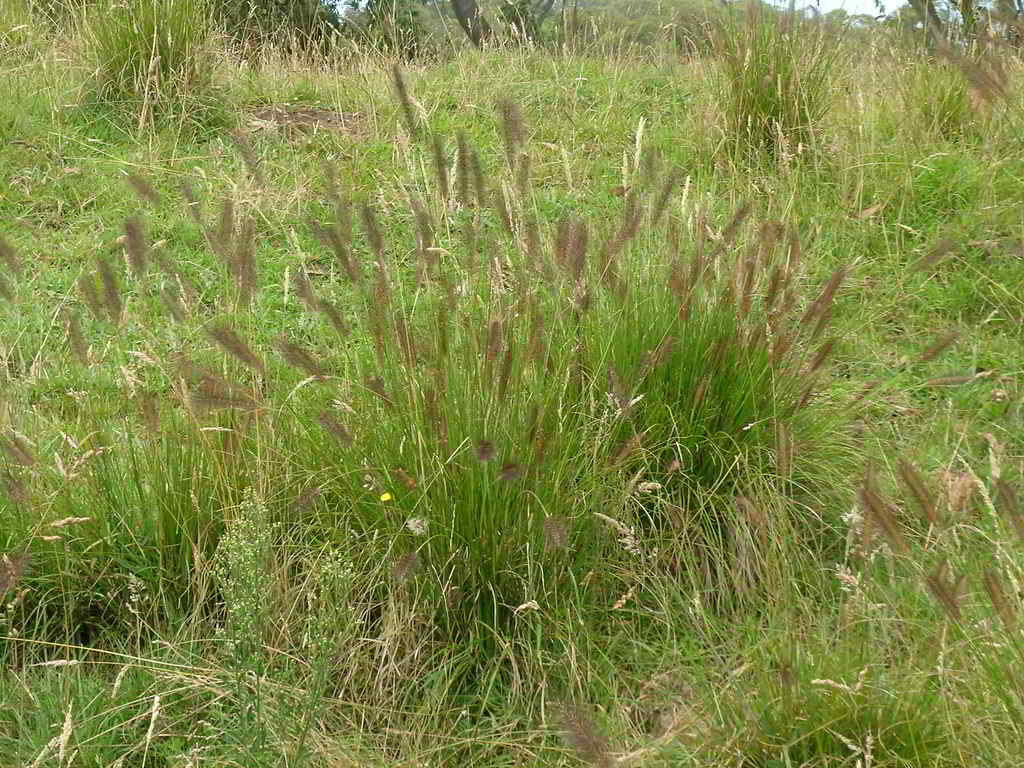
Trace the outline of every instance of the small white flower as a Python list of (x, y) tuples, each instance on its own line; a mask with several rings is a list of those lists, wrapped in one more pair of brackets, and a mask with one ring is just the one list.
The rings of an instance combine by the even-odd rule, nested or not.
[(855, 593), (859, 590), (860, 584), (859, 576), (852, 572), (847, 566), (840, 564), (835, 567), (835, 573), (836, 577), (840, 583), (841, 590), (847, 593)]
[(50, 527), (60, 528), (90, 521), (93, 518), (87, 517), (69, 517), (50, 523)]
[(411, 533), (417, 536), (424, 536), (427, 532), (427, 520), (420, 518), (411, 518), (406, 521), (405, 526)]
[(618, 540), (620, 544), (628, 553), (637, 557), (642, 558), (644, 554), (633, 528), (625, 525), (619, 521), (601, 513), (595, 512), (595, 516), (599, 518), (616, 530), (619, 534)]
[(844, 523), (851, 529), (859, 529), (863, 521), (863, 517), (860, 510), (855, 506), (841, 516)]

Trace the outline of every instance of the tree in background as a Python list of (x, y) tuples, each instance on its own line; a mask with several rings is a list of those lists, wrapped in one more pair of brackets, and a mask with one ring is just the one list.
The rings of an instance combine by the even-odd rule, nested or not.
[(476, 0), (450, 0), (452, 10), (459, 24), (474, 47), (481, 48), (493, 38), (493, 31), (490, 24), (480, 10)]
[(420, 16), (421, 0), (348, 0), (349, 13), (345, 20), (358, 31), (358, 36), (377, 51), (409, 60), (416, 58), (423, 52), (425, 32)]
[(1020, 35), (1021, 22), (1024, 18), (1024, 0), (908, 0), (909, 5), (902, 7), (888, 17), (897, 24), (926, 29), (931, 39), (949, 42), (958, 41), (969, 43), (987, 35), (995, 34), (1013, 43)]
[[(944, 37), (947, 35), (947, 27), (946, 22), (940, 14), (934, 0), (909, 0), (909, 6), (913, 13), (912, 18), (921, 22), (928, 29)], [(970, 3), (973, 0), (966, 0)], [(952, 0), (952, 2), (957, 2), (957, 0)]]
[(989, 24), (997, 30), (1011, 45), (1020, 46), (1024, 43), (1024, 0), (996, 0), (989, 19)]
[(542, 24), (553, 8), (554, 0), (503, 0), (499, 10), (499, 14), (514, 36), (521, 40), (533, 42), (539, 39)]
[[(499, 15), (513, 37), (520, 40), (534, 41), (539, 38), (541, 27), (553, 8), (555, 0), (502, 0), (499, 10)], [(493, 28), (482, 12), (476, 0), (450, 0), (451, 9), (464, 33), (473, 45), (479, 49), (493, 38)]]
[(224, 27), (229, 37), (245, 50), (258, 49), (269, 42), (293, 50), (305, 50), (325, 47), (343, 27), (343, 22), (335, 4), (329, 0), (211, 0), (211, 10)]

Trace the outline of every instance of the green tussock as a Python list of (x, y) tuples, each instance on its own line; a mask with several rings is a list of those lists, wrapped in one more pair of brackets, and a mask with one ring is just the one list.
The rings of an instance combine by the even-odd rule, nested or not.
[(1022, 739), (1020, 668), (1023, 260), (1020, 58), (1006, 39), (927, 45), (901, 23), (742, 5), (483, 7), (490, 36), (477, 50), (447, 5), (372, 4), (348, 15), (311, 2), (260, 5), (192, 0), (72, 3), (10, 0), (0, 20), (0, 471), (0, 750), (10, 765), (109, 766), (704, 766), (1017, 767)]

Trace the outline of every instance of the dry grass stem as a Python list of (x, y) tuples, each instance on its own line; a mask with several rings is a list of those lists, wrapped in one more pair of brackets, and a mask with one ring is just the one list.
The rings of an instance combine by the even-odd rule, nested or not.
[(369, 205), (364, 203), (360, 207), (360, 212), (364, 230), (371, 249), (381, 267), (383, 266), (384, 252), (384, 241), (377, 220), (376, 214)]
[(514, 170), (525, 140), (525, 127), (519, 105), (509, 100), (503, 100), (498, 104), (498, 109), (501, 126), (502, 138), (504, 145), (508, 167)]
[(858, 494), (861, 505), (864, 510), (883, 532), (894, 551), (904, 554), (909, 553), (909, 548), (893, 510), (890, 504), (886, 502), (876, 488), (873, 477), (870, 473), (862, 485)]
[(1007, 632), (1014, 632), (1017, 628), (1018, 608), (1010, 601), (1003, 579), (998, 572), (992, 569), (987, 569), (983, 575), (983, 584), (988, 597)]
[(161, 197), (151, 183), (138, 174), (132, 173), (127, 176), (128, 182), (138, 197), (155, 206), (160, 204)]
[(353, 438), (351, 434), (335, 415), (326, 411), (320, 414), (318, 421), (324, 429), (332, 435), (343, 445), (347, 446), (352, 444)]
[(299, 345), (284, 336), (280, 336), (274, 341), (274, 345), (288, 364), (301, 370), (311, 377), (322, 379), (327, 377), (327, 371), (310, 353)]
[(939, 337), (918, 357), (917, 362), (921, 364), (934, 360), (954, 344), (959, 337), (958, 332), (949, 332)]
[(226, 324), (220, 324), (207, 327), (205, 333), (226, 352), (234, 357), (248, 367), (261, 374), (265, 374), (265, 366), (263, 362), (252, 350), (236, 331)]
[(949, 581), (947, 576), (948, 566), (944, 560), (933, 572), (926, 577), (926, 584), (933, 595), (950, 618), (955, 622), (960, 622), (962, 618), (962, 611), (960, 603), (960, 592), (963, 581), (963, 575), (955, 581)]
[(108, 259), (104, 257), (97, 257), (96, 262), (103, 293), (103, 305), (112, 323), (119, 324), (122, 318), (124, 308), (117, 279)]
[(438, 187), (438, 191), (443, 205), (447, 205), (449, 194), (450, 186), (447, 155), (443, 139), (439, 135), (434, 135), (431, 143), (432, 157)]
[(409, 135), (415, 138), (419, 136), (421, 127), (414, 104), (401, 69), (396, 63), (392, 68), (392, 81)]
[(614, 764), (607, 741), (599, 731), (591, 715), (578, 705), (570, 705), (565, 708), (562, 718), (564, 735), (569, 744), (576, 750), (582, 760), (597, 768), (611, 768)]
[(936, 495), (927, 488), (923, 479), (912, 463), (902, 459), (899, 464), (900, 475), (906, 487), (910, 490), (921, 513), (931, 526), (938, 528), (941, 524), (941, 519), (939, 515)]
[(14, 590), (26, 572), (31, 556), (26, 552), (17, 554), (4, 554), (0, 559), (0, 598), (4, 598), (7, 593)]
[(123, 222), (125, 248), (131, 268), (136, 277), (143, 277), (148, 264), (148, 248), (146, 244), (143, 226), (138, 216), (132, 216)]
[(266, 187), (267, 183), (260, 166), (259, 160), (252, 146), (243, 134), (235, 132), (232, 136), (233, 143), (241, 156), (246, 167), (253, 179), (259, 187)]
[(23, 273), (23, 269), (19, 258), (15, 249), (7, 240), (0, 236), (0, 263), (11, 273), (17, 278), (21, 278)]
[(36, 458), (28, 443), (19, 435), (10, 432), (5, 436), (0, 436), (0, 448), (8, 457), (12, 463), (25, 467), (33, 467), (36, 463)]
[(79, 310), (73, 310), (68, 313), (66, 323), (66, 331), (70, 348), (74, 356), (79, 363), (83, 365), (89, 365), (88, 352), (88, 347), (83, 334), (81, 326), (81, 314)]

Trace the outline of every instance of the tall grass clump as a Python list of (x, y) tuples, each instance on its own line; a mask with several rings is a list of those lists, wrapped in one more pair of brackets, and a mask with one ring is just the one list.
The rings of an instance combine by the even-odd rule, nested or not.
[(957, 672), (950, 675), (949, 695), (980, 711), (1009, 736), (1010, 743), (1019, 744), (1022, 736), (1020, 724), (1024, 711), (1024, 685), (1014, 672), (1024, 660), (1024, 630), (1021, 623), (1023, 566), (1019, 552), (1024, 538), (1024, 517), (1020, 501), (1021, 463), (1010, 447), (991, 433), (983, 434), (988, 451), (987, 460), (955, 454), (945, 469), (937, 473), (926, 472), (904, 458), (899, 460), (900, 493), (893, 499), (880, 490), (876, 479), (868, 475), (859, 492), (866, 525), (873, 527), (877, 538), (894, 553), (893, 577), (879, 580), (894, 593), (893, 583), (899, 573), (915, 580), (918, 591), (931, 599), (934, 623), (943, 634), (949, 666)]
[[(828, 360), (836, 341), (827, 332), (832, 302), (846, 272), (839, 269), (814, 297), (799, 301), (800, 247), (777, 222), (767, 222), (754, 232), (740, 234), (748, 209), (741, 209), (712, 242), (696, 225), (690, 257), (664, 263), (653, 273), (634, 265), (629, 301), (611, 312), (617, 322), (605, 328), (610, 340), (608, 364), (618, 405), (632, 412), (626, 437), (643, 445), (634, 463), (646, 482), (659, 489), (644, 513), (653, 527), (704, 541), (711, 552), (735, 533), (734, 513), (753, 524), (780, 511), (773, 501), (780, 496), (823, 507), (829, 484), (844, 485), (835, 473), (843, 463), (844, 444), (834, 427), (845, 417), (817, 398), (828, 380)], [(754, 497), (767, 506), (758, 512), (747, 502)], [(722, 563), (704, 563), (711, 572)]]
[(265, 48), (271, 47), (293, 54), (326, 54), (339, 43), (346, 23), (343, 19), (344, 4), (317, 0), (276, 0), (272, 2), (254, 2), (250, 0), (216, 0), (211, 6), (214, 20), (232, 44), (235, 52), (247, 57), (259, 57)]
[[(359, 30), (358, 37), (376, 52), (404, 60), (413, 60), (424, 51), (426, 39), (426, 30), (420, 15), (421, 11), (417, 4), (408, 0), (377, 0), (368, 3), (357, 21), (350, 19), (346, 22)], [(353, 13), (359, 4), (352, 3)]]
[(982, 106), (973, 96), (968, 82), (963, 73), (952, 63), (943, 60), (919, 59), (905, 64), (899, 84), (901, 109), (898, 115), (891, 115), (893, 122), (900, 126), (909, 126), (934, 138), (946, 141), (953, 141), (977, 139), (981, 134)]
[(742, 17), (735, 11), (716, 21), (716, 47), (722, 70), (721, 98), (725, 121), (726, 143), (736, 157), (750, 159), (759, 155), (778, 156), (782, 153), (796, 154), (815, 144), (822, 120), (831, 105), (832, 85), (837, 75), (840, 52), (839, 41), (826, 25), (803, 17), (794, 10), (778, 11), (751, 1)]
[(916, 669), (904, 658), (894, 658), (885, 665), (870, 656), (866, 649), (884, 646), (884, 638), (872, 637), (871, 627), (851, 624), (842, 628), (843, 636), (812, 636), (797, 640), (785, 636), (776, 647), (766, 647), (719, 701), (734, 734), (724, 752), (744, 768), (767, 768), (784, 765), (870, 765), (890, 767), (940, 765), (950, 745), (950, 730), (943, 717), (945, 709), (941, 694), (928, 672)]
[(137, 115), (140, 126), (167, 111), (184, 113), (209, 101), (212, 78), (212, 63), (209, 45), (211, 25), (207, 0), (128, 0), (87, 9), (88, 40), (94, 68), (94, 86), (99, 99)]
[(3, 14), (0, 18), (0, 65), (15, 61), (16, 57), (20, 56), (30, 50), (34, 35), (35, 23), (28, 0), (10, 0), (5, 3)]
[[(299, 610), (281, 611), (315, 568), (298, 550), (340, 553), (337, 585), (351, 602), (337, 648), (317, 640), (322, 665), (344, 658), (353, 670), (314, 671), (317, 689), (357, 699), (372, 695), (396, 710), (418, 709), (441, 689), (477, 713), (491, 712), (505, 694), (534, 708), (545, 695), (575, 697), (584, 686), (600, 684), (600, 645), (621, 619), (642, 635), (670, 631), (654, 608), (695, 602), (721, 611), (758, 605), (813, 569), (834, 528), (821, 511), (842, 469), (841, 441), (828, 431), (844, 417), (819, 391), (829, 373), (831, 307), (845, 272), (808, 291), (797, 240), (779, 222), (748, 227), (749, 207), (722, 222), (678, 201), (676, 173), (638, 151), (633, 181), (615, 215), (543, 217), (520, 108), (501, 105), (504, 168), (498, 171), (466, 141), (429, 135), (408, 109), (416, 151), (433, 162), (434, 175), (412, 179), (405, 207), (390, 217), (330, 186), (330, 213), (311, 226), (325, 248), (309, 257), (329, 270), (292, 263), (285, 299), (306, 311), (300, 333), (261, 328), (251, 307), (275, 286), (263, 284), (252, 214), (229, 198), (212, 219), (190, 204), (192, 221), (231, 276), (226, 286), (214, 271), (188, 279), (170, 249), (150, 250), (138, 218), (126, 224), (124, 267), (101, 258), (78, 286), (90, 319), (68, 329), (68, 349), (82, 362), (93, 334), (141, 334), (147, 341), (145, 387), (118, 411), (82, 408), (58, 431), (91, 450), (69, 481), (33, 459), (64, 439), (56, 433), (26, 441), (30, 418), (0, 444), (23, 499), (39, 500), (40, 523), (10, 528), (9, 546), (27, 539), (33, 566), (21, 580), (46, 598), (22, 605), (14, 618), (24, 636), (89, 645), (132, 627), (140, 645), (174, 624), (220, 628), (239, 669), (281, 671), (313, 632)], [(164, 295), (166, 334), (140, 309)], [(115, 599), (141, 581), (144, 603)], [(5, 499), (0, 520), (16, 520), (17, 499)], [(644, 600), (651, 610), (617, 614), (626, 604)], [(64, 522), (69, 530), (55, 541), (45, 526)]]
[[(743, 494), (806, 500), (830, 485), (828, 452), (820, 450), (830, 422), (829, 404), (814, 397), (833, 345), (825, 330), (842, 271), (806, 302), (799, 299), (799, 247), (774, 224), (740, 238), (748, 211), (741, 210), (710, 243), (702, 217), (681, 221), (671, 207), (676, 177), (652, 167), (649, 179), (629, 195), (618, 223), (570, 217), (550, 224), (539, 219), (531, 201), (530, 159), (517, 107), (502, 108), (508, 175), (489, 183), (472, 148), (460, 141), (455, 178), (448, 175), (442, 139), (426, 140), (438, 171), (430, 199), (410, 199), (407, 215), (417, 223), (416, 261), (398, 259), (403, 244), (389, 242), (382, 233), (393, 230), (372, 209), (335, 198), (335, 221), (319, 233), (333, 249), (340, 276), (362, 295), (362, 313), (349, 326), (300, 269), (296, 295), (335, 332), (370, 342), (347, 361), (350, 384), (315, 418), (332, 439), (308, 465), (352, 467), (333, 481), (332, 498), (348, 499), (346, 520), (394, 562), (394, 583), (427, 598), (439, 638), (469, 640), (479, 659), (507, 656), (507, 644), (530, 626), (522, 615), (536, 610), (568, 620), (617, 597), (616, 585), (586, 576), (614, 562), (637, 562), (656, 550), (659, 536), (675, 537), (676, 545), (704, 530), (701, 548), (729, 562), (709, 565), (705, 588), (728, 592), (741, 557), (748, 577), (765, 563), (764, 552), (737, 553), (734, 516), (767, 538), (783, 529), (764, 517), (805, 516), (803, 530), (823, 534), (809, 507), (766, 500), (760, 509)], [(280, 340), (276, 348), (301, 382), (331, 376), (324, 364), (292, 341)]]

